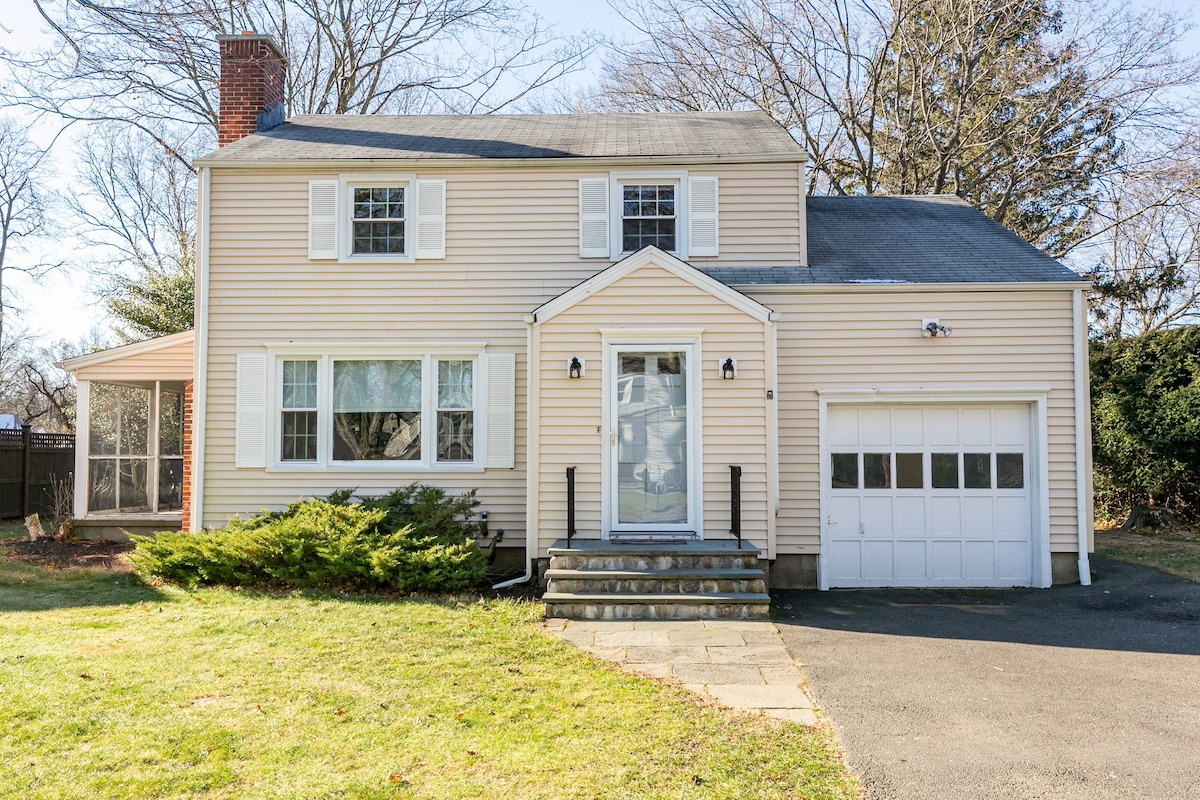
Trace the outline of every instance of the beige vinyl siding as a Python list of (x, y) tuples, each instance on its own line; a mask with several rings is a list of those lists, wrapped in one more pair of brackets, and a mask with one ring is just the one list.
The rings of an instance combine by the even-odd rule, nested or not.
[[(877, 293), (809, 294), (763, 294), (755, 298), (779, 312), (778, 330), (781, 504), (778, 522), (778, 550), (782, 553), (815, 553), (819, 551), (818, 389), (894, 388), (1047, 387), (1051, 551), (1077, 552), (1072, 316), (1071, 291), (1024, 292), (983, 291), (917, 294), (891, 291)], [(936, 318), (954, 330), (949, 338), (924, 339), (919, 331), (922, 318)]]
[[(657, 266), (646, 266), (535, 327), (540, 396), (538, 413), (539, 461), (537, 466), (536, 511), (540, 553), (566, 533), (566, 467), (576, 466), (576, 525), (581, 538), (600, 539), (602, 527), (602, 465), (604, 448), (609, 447), (610, 422), (603, 417), (602, 392), (606, 356), (601, 329), (663, 329), (666, 338), (672, 329), (703, 329), (697, 360), (690, 369), (700, 369), (703, 522), (705, 539), (730, 538), (729, 465), (743, 466), (743, 536), (766, 551), (772, 534), (774, 486), (768, 472), (765, 390), (768, 379), (765, 324)], [(738, 359), (738, 377), (731, 382), (718, 377), (716, 360), (731, 356)], [(586, 376), (576, 380), (567, 378), (566, 365), (574, 355), (586, 361)]]
[(102, 382), (106, 381), (121, 382), (185, 381), (192, 379), (194, 362), (192, 341), (189, 339), (157, 350), (121, 357), (108, 362), (78, 369), (75, 373), (78, 380)]
[[(574, 166), (538, 166), (527, 169), (442, 170), (417, 177), (446, 178), (446, 259), (404, 263), (344, 263), (307, 259), (307, 191), (309, 179), (336, 178), (338, 170), (286, 173), (276, 170), (213, 169), (211, 184), (211, 222), (208, 291), (208, 385), (203, 512), (206, 526), (264, 507), (277, 508), (297, 498), (357, 485), (362, 492), (381, 492), (416, 480), (427, 481), (457, 492), (476, 488), (493, 528), (505, 528), (505, 545), (521, 544), (525, 526), (526, 328), (523, 315), (612, 264), (609, 260), (578, 258), (578, 178), (586, 174)], [(274, 472), (234, 469), (234, 366), (238, 352), (264, 352), (266, 342), (486, 342), (490, 351), (517, 353), (516, 469), (468, 473), (438, 471), (356, 472)], [(799, 236), (795, 223), (802, 202), (796, 165), (758, 164), (691, 168), (695, 174), (717, 175), (720, 180), (721, 256), (703, 262), (762, 266), (799, 264)]]

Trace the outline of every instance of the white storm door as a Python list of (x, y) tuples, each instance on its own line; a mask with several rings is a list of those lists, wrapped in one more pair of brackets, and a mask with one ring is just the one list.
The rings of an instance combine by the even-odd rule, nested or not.
[(694, 406), (697, 368), (693, 345), (609, 345), (605, 383), (609, 429), (609, 452), (606, 487), (607, 533), (695, 533), (697, 454), (690, 445), (696, 441)]

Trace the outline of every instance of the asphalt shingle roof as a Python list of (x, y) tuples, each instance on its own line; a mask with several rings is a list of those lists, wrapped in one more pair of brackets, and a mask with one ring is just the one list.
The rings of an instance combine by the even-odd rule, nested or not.
[(747, 285), (911, 283), (974, 283), (1083, 282), (1083, 278), (956, 196), (876, 196), (868, 197), (810, 197), (806, 199), (809, 267), (781, 268), (705, 268), (707, 274), (729, 285)]
[(789, 135), (763, 112), (447, 116), (325, 115), (297, 116), (268, 131), (252, 134), (204, 157), (201, 161), (215, 163), (231, 160), (406, 159), (462, 158), (473, 159), (763, 155), (789, 157), (802, 161), (805, 152)]

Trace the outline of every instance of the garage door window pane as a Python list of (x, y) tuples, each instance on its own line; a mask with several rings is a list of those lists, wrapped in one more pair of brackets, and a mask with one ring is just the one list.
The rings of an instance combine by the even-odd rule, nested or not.
[(863, 453), (864, 463), (864, 488), (871, 489), (884, 489), (891, 488), (890, 471), (890, 453)]
[(964, 489), (991, 489), (991, 453), (964, 453), (963, 457), (964, 463)]
[(921, 453), (896, 453), (896, 488), (901, 489), (923, 489), (923, 457)]
[(833, 453), (832, 458), (832, 488), (849, 489), (859, 489), (858, 474), (858, 458), (856, 453)]
[(958, 458), (958, 453), (932, 453), (931, 458), (932, 488), (937, 489), (959, 489)]
[(1022, 453), (996, 453), (997, 489), (1024, 489), (1023, 458)]

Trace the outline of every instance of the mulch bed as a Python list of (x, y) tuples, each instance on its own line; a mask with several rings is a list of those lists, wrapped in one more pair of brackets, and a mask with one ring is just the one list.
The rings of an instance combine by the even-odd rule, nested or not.
[(77, 567), (124, 572), (130, 571), (131, 566), (125, 555), (133, 549), (132, 543), (118, 543), (103, 541), (81, 540), (67, 543), (46, 539), (31, 542), (26, 539), (17, 539), (0, 543), (0, 549), (7, 558), (45, 568), (64, 569)]

